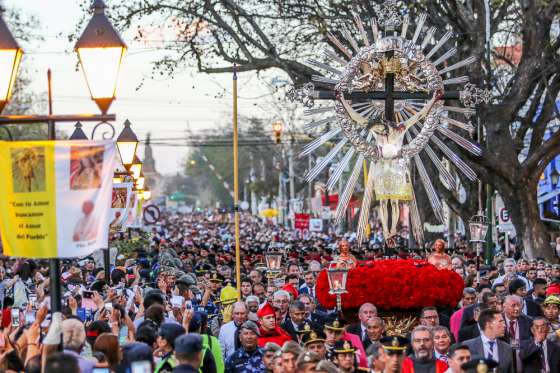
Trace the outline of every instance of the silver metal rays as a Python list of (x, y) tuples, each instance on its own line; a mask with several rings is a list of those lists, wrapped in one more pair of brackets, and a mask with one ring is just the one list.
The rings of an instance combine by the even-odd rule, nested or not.
[[(304, 129), (320, 129), (323, 133), (303, 149), (301, 156), (308, 156), (320, 147), (336, 138), (336, 144), (306, 173), (306, 179), (311, 182), (328, 166), (337, 163), (326, 185), (331, 191), (341, 180), (345, 180), (335, 215), (335, 222), (340, 223), (363, 172), (369, 168), (358, 225), (358, 241), (362, 241), (369, 221), (369, 209), (374, 200), (380, 200), (385, 239), (395, 234), (395, 214), (399, 215), (398, 208), (406, 203), (410, 208), (410, 219), (415, 240), (422, 242), (423, 234), (418, 208), (413, 190), (403, 192), (410, 184), (412, 164), (425, 190), (436, 217), (443, 222), (443, 208), (435, 187), (435, 178), (439, 177), (447, 188), (457, 190), (460, 185), (448, 168), (451, 164), (470, 181), (476, 180), (476, 173), (444, 141), (450, 141), (476, 156), (482, 156), (480, 147), (468, 139), (475, 129), (468, 119), (475, 113), (473, 107), (483, 102), (488, 103), (491, 98), (490, 92), (479, 89), (470, 83), (467, 75), (451, 75), (478, 60), (472, 57), (452, 63), (448, 63), (458, 50), (452, 44), (452, 32), (446, 31), (438, 39), (436, 27), (425, 27), (427, 18), (425, 14), (419, 15), (415, 22), (400, 12), (396, 0), (389, 0), (382, 6), (375, 6), (377, 18), (365, 23), (358, 14), (353, 14), (353, 31), (345, 24), (338, 33), (328, 33), (327, 38), (334, 49), (327, 47), (320, 59), (308, 59), (307, 63), (324, 73), (312, 77), (313, 82), (288, 92), (288, 98), (302, 103), (306, 107), (305, 115), (312, 117)], [(389, 73), (393, 81), (394, 95), (401, 94), (392, 101), (393, 115), (386, 106)], [(438, 174), (430, 174), (425, 166), (428, 159)], [(390, 197), (391, 185), (400, 193), (401, 197)], [(379, 191), (389, 189), (388, 197), (380, 197)], [(443, 104), (443, 100), (455, 100), (454, 104)], [(389, 210), (394, 223), (389, 224)], [(410, 199), (402, 197), (402, 193), (410, 195)]]

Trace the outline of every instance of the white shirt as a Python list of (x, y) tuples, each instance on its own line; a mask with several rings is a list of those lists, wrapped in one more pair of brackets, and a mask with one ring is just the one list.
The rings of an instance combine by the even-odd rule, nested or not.
[[(496, 362), (499, 362), (498, 345), (497, 346), (498, 341), (496, 339), (492, 340), (491, 340), (485, 336), (483, 332), (481, 332), (481, 338), (483, 346), (484, 354), (484, 358), (488, 358), (491, 351), (491, 354)], [(488, 342), (493, 342), (492, 350), (490, 350), (490, 343)]]
[(235, 321), (231, 321), (221, 326), (218, 338), (224, 358), (224, 360), (231, 356), (235, 350), (235, 334), (237, 327), (234, 322)]

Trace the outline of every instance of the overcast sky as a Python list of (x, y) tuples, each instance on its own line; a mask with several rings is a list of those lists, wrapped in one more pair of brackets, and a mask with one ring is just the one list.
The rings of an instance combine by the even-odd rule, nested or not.
[[(110, 111), (117, 114), (117, 132), (122, 128), (122, 122), (127, 118), (132, 122), (134, 130), (143, 141), (149, 131), (154, 139), (175, 139), (174, 144), (181, 143), (177, 139), (185, 137), (184, 131), (188, 125), (192, 131), (199, 131), (215, 128), (220, 122), (229, 120), (231, 115), (231, 78), (229, 74), (208, 76), (189, 70), (175, 74), (174, 79), (151, 80), (152, 61), (158, 58), (158, 51), (132, 42), (130, 32), (122, 35), (130, 47), (122, 69), (117, 93), (118, 97)], [(83, 74), (75, 69), (77, 59), (68, 40), (68, 34), (72, 33), (81, 15), (77, 0), (5, 0), (6, 8), (18, 7), (26, 13), (35, 15), (40, 21), (39, 29), (46, 41), (25, 46), (26, 58), (23, 62), (32, 73), (33, 83), (30, 89), (42, 94), (46, 101), (46, 71), (50, 67), (53, 73), (54, 114), (85, 113), (98, 113), (98, 109), (90, 98)], [(239, 77), (240, 115), (264, 115), (256, 105), (258, 97), (267, 91), (254, 74), (246, 73)], [(161, 173), (168, 174), (177, 172), (181, 161), (190, 152), (188, 147), (154, 146), (157, 168)], [(70, 132), (71, 124), (65, 124), (63, 128)], [(141, 88), (137, 89), (143, 78), (147, 78)], [(91, 130), (92, 123), (87, 126)]]

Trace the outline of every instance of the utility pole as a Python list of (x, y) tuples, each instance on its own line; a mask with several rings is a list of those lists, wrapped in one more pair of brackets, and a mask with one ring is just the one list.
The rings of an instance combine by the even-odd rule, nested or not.
[[(294, 174), (293, 159), (293, 149), (294, 139), (292, 134), (288, 147), (288, 164), (289, 186), (289, 216), (293, 217), (295, 212), (294, 210), (295, 190), (294, 180), (295, 176)], [(291, 227), (294, 228), (294, 219), (292, 219), (292, 223)]]

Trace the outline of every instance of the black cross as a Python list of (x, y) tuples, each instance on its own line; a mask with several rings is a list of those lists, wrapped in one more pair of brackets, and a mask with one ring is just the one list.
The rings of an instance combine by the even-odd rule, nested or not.
[[(394, 82), (395, 78), (395, 73), (386, 73), (385, 78), (385, 91), (357, 92), (353, 92), (345, 95), (345, 99), (352, 99), (353, 101), (376, 100), (385, 100), (385, 119), (394, 122), (395, 120), (394, 106), (395, 100), (430, 100), (434, 96), (430, 93), (422, 92), (396, 91)], [(319, 99), (332, 100), (336, 99), (336, 92), (333, 90), (316, 90), (314, 94), (314, 99)], [(440, 100), (460, 100), (460, 91), (445, 91)], [(394, 57), (394, 51), (387, 51), (386, 54), (388, 60)]]

